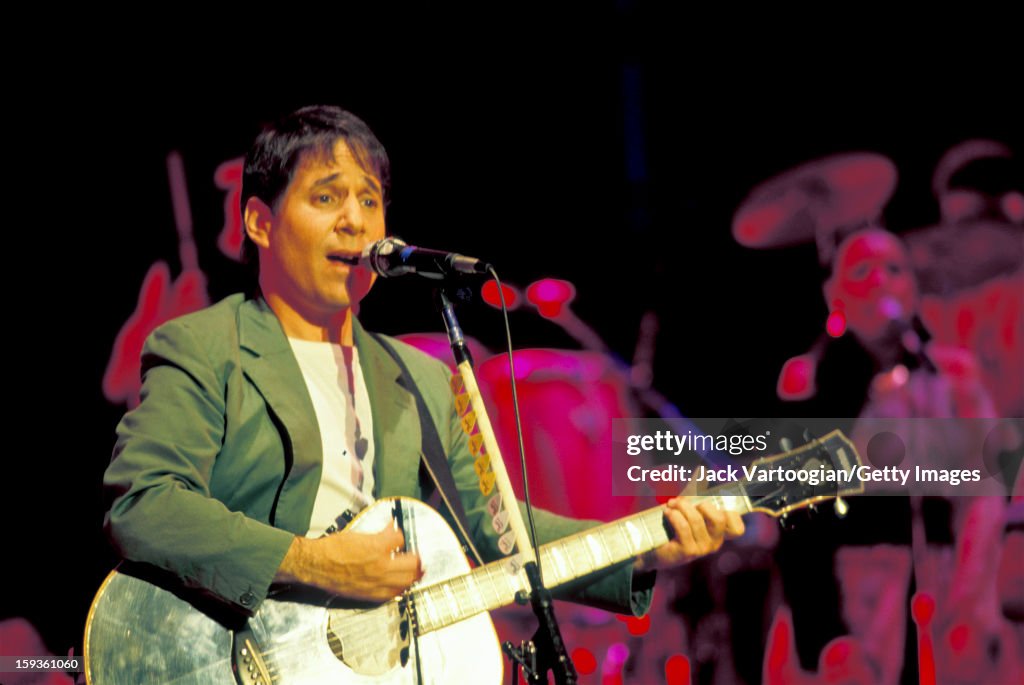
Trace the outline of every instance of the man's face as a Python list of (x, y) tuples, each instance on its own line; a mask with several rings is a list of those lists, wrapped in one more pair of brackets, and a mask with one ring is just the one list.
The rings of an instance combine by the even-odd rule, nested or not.
[(916, 285), (906, 251), (895, 237), (882, 230), (869, 230), (853, 235), (843, 243), (836, 256), (834, 275), (829, 283), (828, 296), (832, 302), (838, 301), (844, 310), (849, 328), (862, 339), (875, 340), (890, 332), (893, 325), (910, 322), (916, 310)]
[(358, 162), (344, 141), (339, 139), (333, 150), (333, 159), (313, 151), (305, 153), (271, 217), (266, 246), (260, 254), (261, 284), (265, 291), (274, 290), (293, 308), (311, 319), (330, 315), (358, 303), (369, 291), (376, 276), (367, 270), (344, 263), (339, 258), (359, 255), (365, 246), (385, 237), (384, 207), (380, 179)]

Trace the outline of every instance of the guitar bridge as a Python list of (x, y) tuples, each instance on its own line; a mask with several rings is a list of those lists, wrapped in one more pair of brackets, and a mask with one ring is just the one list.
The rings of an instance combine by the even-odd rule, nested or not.
[(403, 667), (407, 664), (410, 656), (410, 648), (418, 636), (418, 630), (416, 608), (413, 594), (407, 590), (398, 602), (399, 616), (399, 636), (401, 641), (400, 662)]

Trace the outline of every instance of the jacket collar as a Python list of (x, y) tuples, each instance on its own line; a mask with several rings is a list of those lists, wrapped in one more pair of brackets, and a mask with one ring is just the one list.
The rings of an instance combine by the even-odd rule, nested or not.
[[(322, 460), (322, 443), (314, 409), (300, 369), (278, 319), (264, 299), (257, 298), (244, 301), (239, 311), (239, 345), (247, 354), (243, 354), (243, 368), (281, 423), (295, 462), (291, 468), (316, 469), (316, 482), (319, 483)], [(368, 392), (373, 420), (375, 496), (394, 495), (415, 495), (418, 491), (418, 460), (421, 450), (421, 431), (415, 397), (404, 387), (401, 369), (386, 349), (354, 318), (353, 335)], [(287, 480), (280, 495), (284, 498), (293, 479)], [(312, 512), (312, 498), (305, 513), (307, 525)], [(280, 519), (276, 525), (285, 527)]]

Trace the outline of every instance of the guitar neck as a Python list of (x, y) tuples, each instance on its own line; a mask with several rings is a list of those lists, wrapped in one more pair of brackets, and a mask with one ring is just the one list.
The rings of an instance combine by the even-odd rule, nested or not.
[[(662, 507), (655, 507), (631, 516), (593, 528), (542, 546), (539, 555), (545, 586), (555, 588), (576, 579), (636, 557), (670, 540), (664, 524)], [(483, 566), (467, 575), (456, 577), (413, 592), (419, 630), (421, 634), (442, 628), (474, 615), (514, 603), (516, 592), (528, 589), (528, 581), (517, 557), (509, 557)], [(746, 513), (752, 510), (751, 502), (740, 483), (729, 483), (688, 498), (695, 503), (708, 501), (720, 509)]]

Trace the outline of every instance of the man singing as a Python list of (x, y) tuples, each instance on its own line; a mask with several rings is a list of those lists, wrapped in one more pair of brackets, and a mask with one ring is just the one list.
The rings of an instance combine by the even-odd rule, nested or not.
[[(444, 512), (482, 562), (504, 556), (453, 401), (445, 365), (398, 341), (364, 331), (355, 314), (374, 282), (374, 273), (348, 263), (368, 245), (384, 237), (390, 162), (383, 147), (363, 121), (338, 107), (313, 106), (289, 114), (259, 135), (246, 158), (242, 197), (247, 253), (258, 262), (258, 289), (254, 296), (234, 295), (209, 308), (169, 322), (153, 332), (144, 349), (141, 403), (123, 418), (105, 484), (112, 501), (106, 520), (108, 535), (123, 558), (156, 566), (240, 611), (255, 612), (275, 583), (310, 585), (341, 597), (379, 602), (401, 595), (423, 575), (419, 555), (405, 552), (403, 534), (392, 525), (373, 535), (344, 529), (345, 522), (375, 500), (389, 495), (424, 499), (438, 486), (447, 500), (458, 499), (465, 516)], [(679, 497), (664, 508), (674, 539), (646, 554), (573, 583), (558, 595), (604, 608), (639, 615), (649, 606), (654, 569), (675, 566), (719, 549), (724, 539), (743, 533), (738, 515), (692, 505)], [(538, 533), (543, 543), (595, 525), (538, 511)], [(448, 492), (421, 462), (431, 450), (448, 468), (456, 492)]]

